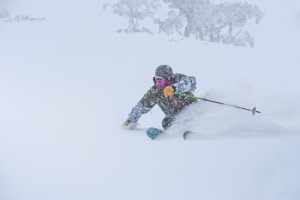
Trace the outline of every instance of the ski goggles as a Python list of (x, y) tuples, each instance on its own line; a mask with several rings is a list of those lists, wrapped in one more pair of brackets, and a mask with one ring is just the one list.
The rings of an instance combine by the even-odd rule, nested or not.
[(157, 77), (155, 77), (155, 79), (156, 85), (157, 85), (162, 88), (166, 88), (164, 87), (169, 86), (171, 85), (171, 80), (162, 79)]

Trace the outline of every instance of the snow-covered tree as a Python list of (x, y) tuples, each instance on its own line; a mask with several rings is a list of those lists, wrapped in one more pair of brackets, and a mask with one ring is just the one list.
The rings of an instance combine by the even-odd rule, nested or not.
[(253, 47), (254, 45), (254, 40), (248, 31), (243, 31), (243, 30), (248, 21), (249, 21), (254, 18), (255, 19), (255, 23), (258, 24), (263, 17), (264, 15), (262, 11), (256, 6), (253, 6), (247, 3), (225, 3), (220, 5), (222, 7), (223, 13), (222, 23), (224, 24), (227, 31), (223, 33), (222, 40), (223, 43), (229, 44), (233, 44), (239, 46), (246, 46), (246, 44), (248, 44)]
[[(158, 25), (159, 34), (164, 33), (168, 35), (176, 33), (188, 37), (192, 36), (199, 40), (220, 43), (232, 44), (234, 45), (241, 46), (254, 45), (254, 40), (250, 33), (244, 30), (247, 24), (253, 19), (257, 25), (265, 14), (256, 6), (248, 3), (235, 2), (237, 3), (228, 2), (220, 4), (214, 4), (209, 1), (211, 0), (118, 0), (118, 2), (113, 5), (113, 12), (128, 19), (128, 27), (125, 29), (120, 29), (119, 32), (151, 32), (147, 27), (140, 27), (140, 22), (148, 17), (153, 19), (153, 23)], [(159, 14), (160, 3), (165, 3), (167, 9), (164, 10), (166, 18), (162, 19), (155, 16)], [(103, 7), (107, 7), (106, 3)]]
[(181, 15), (185, 16), (186, 21), (186, 25), (184, 31), (184, 35), (185, 37), (189, 37), (192, 34), (196, 36), (198, 39), (198, 33), (197, 28), (195, 25), (197, 20), (196, 19), (197, 12), (201, 12), (209, 3), (209, 0), (164, 0), (165, 3), (168, 3), (170, 8), (173, 9), (178, 9)]
[(221, 39), (224, 44), (232, 44), (236, 46), (241, 46), (245, 47), (249, 45), (251, 46), (249, 47), (254, 47), (254, 39), (247, 30), (243, 32), (239, 32), (234, 35), (223, 35), (222, 34)]
[(247, 21), (253, 19), (251, 18), (255, 18), (255, 22), (258, 23), (263, 17), (263, 13), (259, 10), (257, 6), (253, 6), (247, 3), (224, 3), (226, 4), (222, 4), (223, 9), (224, 17), (223, 19), (225, 24), (228, 26), (229, 30), (229, 34), (232, 34), (233, 29), (236, 28), (240, 28), (244, 27)]
[(211, 5), (212, 4), (208, 4), (204, 5), (195, 12), (193, 17), (195, 22), (194, 22), (193, 26), (195, 27), (196, 31), (196, 38), (201, 40), (215, 42), (219, 42), (220, 40), (220, 35), (221, 29), (225, 26), (221, 21), (220, 19), (222, 16), (221, 10), (219, 6)]
[(156, 25), (157, 23), (159, 27), (159, 34), (161, 34), (163, 32), (167, 34), (168, 35), (174, 34), (175, 32), (179, 34), (179, 35), (183, 35), (183, 32), (182, 34), (181, 30), (184, 26), (183, 20), (183, 16), (179, 14), (175, 14), (177, 13), (173, 10), (172, 10), (168, 13), (168, 17), (164, 20), (163, 21), (159, 18), (154, 18), (153, 21)]
[(118, 0), (118, 2), (117, 3), (113, 5), (113, 13), (117, 14), (128, 19), (128, 27), (124, 30), (122, 29), (118, 31), (131, 32), (151, 32), (150, 30), (144, 27), (140, 27), (140, 21), (143, 21), (144, 19), (153, 15), (157, 9), (159, 5), (158, 2), (160, 1), (156, 0)]
[(222, 42), (228, 44), (232, 44), (240, 46), (245, 46), (245, 44), (254, 45), (254, 41), (249, 32), (241, 30), (245, 27), (247, 22), (253, 18), (255, 19), (256, 25), (263, 18), (263, 14), (257, 6), (253, 6), (247, 3), (235, 3), (213, 4), (208, 0), (164, 0), (164, 2), (169, 3), (170, 9), (178, 9), (183, 16), (185, 17), (186, 21), (186, 26), (184, 32), (184, 37), (189, 37), (193, 35), (198, 39), (205, 41), (216, 42)]

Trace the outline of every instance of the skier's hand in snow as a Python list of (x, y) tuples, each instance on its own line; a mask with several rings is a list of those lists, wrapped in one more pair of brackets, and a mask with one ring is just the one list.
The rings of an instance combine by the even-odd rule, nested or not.
[(128, 120), (127, 120), (122, 124), (125, 126), (127, 126), (131, 124), (132, 123)]
[(174, 96), (175, 91), (173, 87), (172, 86), (168, 86), (164, 88), (164, 93), (165, 97), (170, 97)]

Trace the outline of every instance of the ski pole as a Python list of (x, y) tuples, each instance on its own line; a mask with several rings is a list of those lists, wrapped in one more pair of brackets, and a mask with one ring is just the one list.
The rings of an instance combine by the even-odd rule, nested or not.
[(211, 100), (204, 98), (191, 95), (185, 94), (186, 93), (175, 92), (176, 95), (177, 93), (177, 95), (186, 97), (195, 99), (200, 100), (206, 101), (219, 104), (229, 106), (236, 108), (245, 110), (252, 111), (253, 116), (256, 113), (262, 113), (259, 111), (257, 111), (255, 107), (252, 109), (245, 108), (238, 106), (233, 105), (224, 103)]

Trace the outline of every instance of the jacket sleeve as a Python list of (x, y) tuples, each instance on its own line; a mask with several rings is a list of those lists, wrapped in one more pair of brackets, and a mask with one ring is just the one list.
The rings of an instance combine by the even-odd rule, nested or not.
[(148, 108), (144, 106), (143, 106), (141, 102), (140, 102), (135, 106), (133, 107), (131, 112), (128, 117), (127, 120), (134, 123), (138, 121), (142, 114), (148, 113), (151, 109), (152, 108)]
[(145, 114), (149, 112), (156, 104), (155, 98), (156, 94), (155, 86), (152, 86), (147, 92), (138, 103), (137, 105), (133, 107), (131, 112), (128, 117), (127, 120), (134, 123), (138, 121), (142, 114)]
[(174, 87), (175, 91), (180, 92), (190, 92), (195, 90), (196, 88), (196, 78), (191, 76), (187, 76), (181, 80), (180, 81), (173, 84), (171, 85)]

